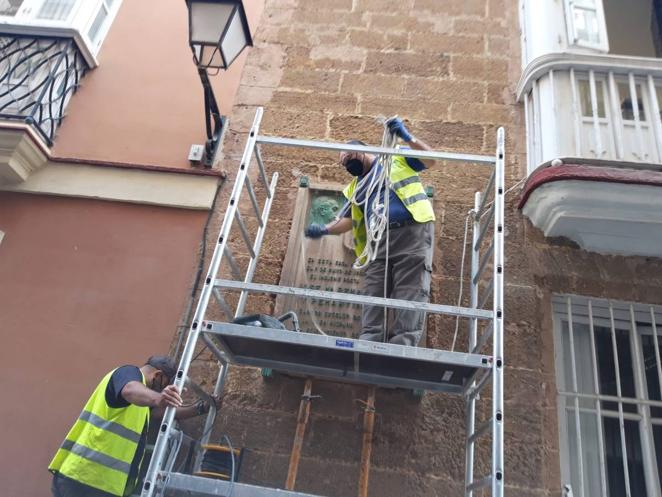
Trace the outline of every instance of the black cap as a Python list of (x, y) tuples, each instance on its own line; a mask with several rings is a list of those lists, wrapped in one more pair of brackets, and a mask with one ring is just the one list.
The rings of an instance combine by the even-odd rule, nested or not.
[(148, 359), (146, 364), (151, 366), (163, 372), (169, 379), (171, 381), (173, 380), (177, 372), (177, 366), (173, 359), (167, 356), (162, 356), (156, 355), (152, 356)]

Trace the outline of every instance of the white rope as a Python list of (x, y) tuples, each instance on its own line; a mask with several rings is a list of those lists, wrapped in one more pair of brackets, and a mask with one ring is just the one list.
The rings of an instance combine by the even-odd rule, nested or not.
[[(467, 214), (465, 218), (465, 222), (463, 246), (460, 271), (460, 285), (457, 306), (460, 307), (463, 293), (464, 269), (465, 260), (467, 243), (468, 225), (469, 218), (476, 215), (475, 209), (471, 209)], [(451, 349), (453, 352), (455, 347), (459, 328), (459, 321), (460, 317), (456, 315), (455, 329)], [(528, 178), (523, 178), (510, 187), (504, 194), (504, 196), (509, 193), (524, 182)], [(485, 205), (485, 212), (482, 214), (481, 219), (488, 213), (493, 201), (492, 201)]]
[[(463, 248), (461, 260), (460, 277), (460, 285), (457, 306), (460, 307), (461, 305), (463, 292), (464, 270), (467, 243), (468, 227), (468, 222), (470, 218), (476, 213), (472, 208), (467, 214), (465, 218), (464, 236), (463, 243)], [(458, 334), (459, 326), (459, 316), (456, 317), (455, 329), (452, 342), (451, 351), (454, 351)]]
[[(370, 263), (376, 259), (380, 241), (388, 227), (388, 211), (390, 180), (390, 173), (392, 161), (392, 156), (379, 155), (376, 163), (371, 169), (357, 184), (351, 197), (347, 202), (346, 207), (353, 205), (359, 207), (364, 212), (364, 222), (366, 233), (366, 243), (364, 249), (354, 262), (353, 267), (357, 270), (365, 269)], [(390, 133), (387, 126), (390, 120), (383, 120), (384, 130), (382, 141), (382, 147), (393, 148), (397, 140), (396, 136)], [(343, 209), (338, 215), (340, 219), (347, 210)]]
[[(514, 184), (504, 193), (504, 197), (506, 195), (526, 181), (528, 178), (525, 177), (520, 180)], [(485, 205), (484, 211), (482, 215), (481, 216), (481, 220), (489, 211), (489, 210), (493, 203), (493, 201), (491, 201)]]

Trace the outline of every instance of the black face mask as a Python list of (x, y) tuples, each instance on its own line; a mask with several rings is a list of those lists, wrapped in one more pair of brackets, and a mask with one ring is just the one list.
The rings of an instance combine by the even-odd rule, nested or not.
[(350, 159), (345, 163), (345, 167), (349, 174), (356, 177), (360, 176), (363, 172), (363, 162), (358, 159)]

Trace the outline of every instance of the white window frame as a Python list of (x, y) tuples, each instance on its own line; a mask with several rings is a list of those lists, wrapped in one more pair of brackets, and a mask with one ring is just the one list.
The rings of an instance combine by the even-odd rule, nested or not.
[[(0, 16), (0, 26), (5, 32), (19, 34), (43, 36), (61, 36), (74, 38), (90, 67), (96, 67), (98, 64), (96, 56), (121, 5), (122, 0), (77, 0), (66, 20), (56, 20), (40, 19), (36, 17), (40, 8), (46, 0), (25, 0), (14, 16)], [(97, 16), (102, 9), (107, 11), (107, 16), (100, 29), (96, 40), (89, 39), (89, 31)]]
[[(596, 497), (585, 492), (580, 483), (571, 481), (571, 464), (578, 473), (580, 480), (586, 485), (583, 474), (586, 458), (585, 421), (582, 428), (581, 415), (595, 416), (598, 435), (596, 439), (597, 447), (589, 445), (587, 452), (597, 448), (600, 477), (598, 497), (605, 497), (609, 495), (605, 487), (607, 467), (604, 451), (603, 419), (617, 417), (622, 441), (624, 436), (624, 421), (628, 419), (636, 421), (638, 426), (645, 478), (648, 497), (656, 497), (660, 495), (659, 479), (655, 453), (656, 449), (652, 437), (652, 425), (662, 425), (662, 418), (651, 416), (651, 406), (662, 407), (662, 401), (651, 401), (647, 386), (641, 336), (650, 335), (656, 330), (658, 345), (662, 345), (662, 306), (619, 302), (565, 295), (556, 295), (552, 298), (558, 405), (560, 452), (562, 486), (571, 485), (573, 497)], [(628, 330), (636, 397), (615, 397), (599, 393), (598, 369), (596, 365), (594, 330), (597, 326), (609, 328), (616, 348), (615, 330)], [(590, 357), (577, 357), (577, 334), (580, 326), (589, 331)], [(563, 327), (564, 322), (568, 323), (568, 338), (573, 351), (564, 358)], [(577, 364), (581, 361), (583, 370), (587, 365), (592, 371), (593, 378), (579, 377)], [(598, 387), (597, 395), (582, 393), (582, 386), (588, 383)], [(659, 354), (656, 354), (656, 369), (658, 381), (662, 385), (662, 368)], [(618, 414), (601, 406), (604, 400), (618, 405)], [(636, 405), (636, 413), (623, 411), (624, 405)], [(570, 385), (565, 384), (568, 364), (570, 367)], [(575, 433), (569, 433), (570, 420), (574, 423)], [(616, 376), (620, 391), (620, 374), (617, 370)], [(576, 453), (570, 450), (571, 445), (575, 447)], [(581, 420), (577, 430), (577, 419)]]
[[(564, 3), (568, 42), (569, 46), (581, 47), (599, 51), (605, 53), (609, 52), (608, 34), (607, 32), (605, 15), (602, 0), (565, 0)], [(585, 10), (594, 12), (597, 18), (599, 42), (595, 43), (588, 40), (584, 40), (580, 38), (577, 32), (574, 19), (574, 14), (576, 10)], [(588, 1), (594, 2), (594, 7), (588, 7), (583, 4)]]

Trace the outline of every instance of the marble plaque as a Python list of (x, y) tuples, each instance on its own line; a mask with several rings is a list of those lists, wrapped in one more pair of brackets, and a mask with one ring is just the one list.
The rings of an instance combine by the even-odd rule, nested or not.
[[(304, 228), (313, 222), (325, 224), (333, 220), (344, 204), (341, 185), (318, 185), (312, 184), (308, 187), (301, 187), (298, 191), (287, 251), (280, 280), (280, 285), (356, 294), (360, 293), (362, 274), (352, 268), (355, 258), (352, 242), (351, 232), (341, 235), (329, 235), (316, 240), (304, 237)], [(360, 304), (312, 299), (295, 298), (281, 295), (276, 299), (276, 316), (292, 310), (299, 316), (301, 331), (319, 334), (318, 327), (328, 335), (351, 337), (359, 336), (362, 308)], [(290, 329), (291, 323), (285, 323)]]

